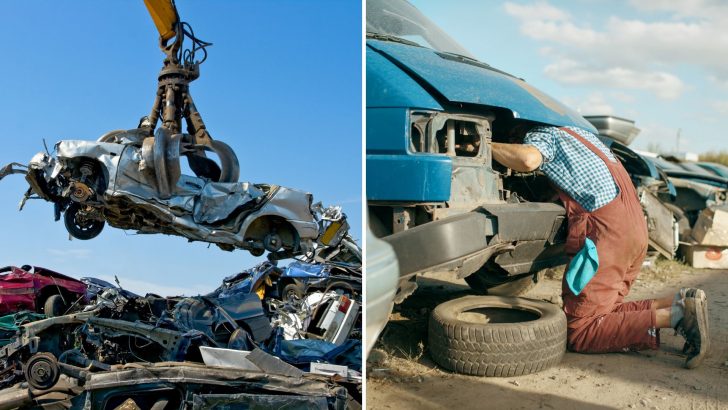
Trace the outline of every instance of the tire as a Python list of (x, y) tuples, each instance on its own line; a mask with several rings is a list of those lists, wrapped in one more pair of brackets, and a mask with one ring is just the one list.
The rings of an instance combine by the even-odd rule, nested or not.
[(65, 313), (66, 307), (63, 299), (61, 295), (56, 294), (49, 296), (46, 300), (44, 304), (44, 313), (48, 318), (53, 317), (61, 316)]
[(281, 293), (281, 300), (286, 301), (294, 300), (295, 298), (302, 299), (305, 295), (305, 291), (302, 286), (295, 283), (289, 283), (282, 288)]
[(512, 279), (502, 276), (496, 272), (492, 272), (484, 267), (465, 278), (466, 283), (475, 291), (484, 295), (507, 296), (523, 296), (535, 288), (542, 280), (545, 274), (545, 269), (532, 274), (525, 275), (516, 279)]
[(64, 214), (64, 223), (67, 230), (72, 237), (81, 240), (88, 240), (98, 236), (103, 229), (106, 222), (93, 219), (88, 219), (79, 215), (81, 208), (78, 204), (72, 203), (66, 210)]
[[(446, 302), (436, 307), (432, 312), (429, 323), (429, 349), (434, 362), (447, 369), (461, 374), (495, 377), (507, 377), (525, 375), (543, 370), (560, 362), (566, 350), (567, 321), (565, 316), (558, 306), (548, 303), (529, 299), (489, 296), (469, 296)], [(488, 309), (487, 312), (472, 312), (480, 309)], [(486, 317), (494, 321), (487, 324)]]

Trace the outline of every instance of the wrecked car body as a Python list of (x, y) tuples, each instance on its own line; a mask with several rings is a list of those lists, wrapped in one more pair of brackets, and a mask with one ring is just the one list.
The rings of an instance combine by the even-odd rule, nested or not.
[[(207, 397), (199, 403), (228, 403), (237, 400), (285, 405), (292, 404), (317, 408), (342, 408), (351, 398), (348, 389), (356, 396), (361, 379), (361, 338), (360, 292), (355, 300), (343, 294), (341, 289), (322, 292), (311, 289), (304, 299), (282, 302), (271, 297), (271, 292), (260, 294), (247, 285), (234, 287), (241, 281), (233, 281), (204, 296), (163, 298), (153, 294), (141, 297), (103, 280), (84, 277), (88, 291), (88, 302), (75, 305), (73, 313), (49, 318), (39, 315), (29, 317), (25, 315), (2, 318), (7, 339), (0, 349), (0, 387), (8, 389), (0, 391), (0, 408), (13, 400), (24, 400), (36, 393), (42, 396), (50, 391), (67, 393), (70, 403), (98, 403), (93, 382), (108, 375), (121, 381), (113, 391), (122, 393), (139, 405), (153, 399), (141, 389), (137, 395), (128, 395), (137, 385), (121, 377), (124, 369), (138, 369), (144, 366), (190, 366), (212, 376), (199, 381), (202, 385), (215, 385), (215, 371), (241, 372), (241, 368), (225, 369), (198, 366), (190, 362), (207, 363), (211, 354), (219, 359), (216, 363), (225, 367), (240, 367), (225, 361), (231, 356), (220, 352), (232, 352), (255, 362), (245, 377), (255, 374), (272, 377), (279, 373), (299, 380), (290, 387), (308, 385), (302, 370), (321, 373), (320, 366), (348, 369), (343, 378), (336, 379), (347, 387), (328, 382), (329, 392), (339, 391), (313, 400), (306, 393), (267, 397), (265, 392), (241, 387), (233, 383), (219, 383), (221, 389), (198, 391), (221, 395)], [(298, 328), (296, 337), (285, 336), (291, 330), (288, 323), (294, 315), (306, 326)], [(273, 262), (266, 262), (250, 270), (265, 272), (278, 269)], [(21, 398), (17, 393), (25, 387), (9, 387), (25, 380), (29, 387)], [(200, 387), (186, 380), (175, 391), (188, 388), (192, 391)]]
[[(11, 173), (25, 173), (30, 187), (23, 200), (37, 196), (54, 204), (56, 221), (63, 214), (65, 225), (71, 235), (79, 239), (90, 239), (98, 235), (106, 223), (116, 228), (134, 230), (140, 233), (158, 233), (181, 236), (190, 240), (213, 243), (225, 250), (244, 249), (258, 256), (268, 251), (281, 258), (313, 250), (313, 244), (319, 236), (318, 224), (311, 210), (312, 198), (311, 194), (279, 186), (241, 182), (214, 182), (210, 179), (184, 175), (180, 172), (181, 134), (172, 135), (161, 127), (154, 138), (144, 138), (142, 131), (130, 130), (112, 142), (64, 140), (55, 145), (55, 156), (42, 152), (33, 157), (25, 171), (11, 164), (0, 172), (0, 178)], [(159, 163), (162, 154), (165, 162), (161, 169)], [(164, 172), (164, 182), (159, 179), (162, 168)], [(167, 143), (155, 146), (160, 140)], [(163, 153), (155, 151), (163, 148)]]
[(705, 162), (699, 162), (695, 164), (715, 175), (728, 179), (728, 166), (722, 165), (724, 164)]
[[(238, 294), (225, 298), (192, 297), (162, 298), (151, 296), (128, 299), (111, 287), (98, 296), (96, 303), (79, 312), (20, 325), (17, 338), (0, 349), (0, 383), (4, 386), (12, 384), (20, 377), (32, 375), (35, 362), (43, 370), (49, 354), (70, 374), (76, 374), (83, 369), (108, 369), (108, 365), (141, 362), (184, 361), (199, 357), (199, 346), (246, 348), (268, 339), (273, 330), (257, 295)], [(42, 383), (56, 383), (52, 380), (41, 381), (35, 388), (49, 388)]]
[(344, 264), (331, 263), (325, 264), (312, 264), (299, 261), (294, 261), (287, 265), (282, 272), (279, 279), (279, 284), (283, 298), (289, 298), (293, 296), (300, 298), (313, 291), (341, 290), (350, 295), (361, 297), (362, 293), (362, 276), (361, 267), (354, 267)]
[(303, 259), (311, 263), (316, 263), (339, 262), (361, 267), (362, 265), (362, 252), (361, 248), (351, 236), (349, 233), (349, 226), (346, 214), (342, 210), (341, 206), (334, 206), (324, 207), (320, 202), (313, 204), (312, 209), (319, 225), (320, 236), (315, 246), (316, 248), (314, 252), (303, 255)]
[(76, 301), (85, 297), (86, 285), (81, 281), (45, 268), (24, 265), (23, 267), (7, 266), (0, 269), (0, 315), (22, 311), (29, 311), (43, 313), (49, 316), (55, 316), (63, 314)]
[(193, 363), (139, 363), (116, 366), (108, 370), (85, 374), (79, 379), (64, 379), (50, 390), (38, 390), (20, 385), (0, 391), (0, 408), (32, 408), (55, 405), (65, 408), (106, 409), (110, 410), (122, 408), (139, 409), (198, 409), (238, 407), (256, 408), (346, 409), (352, 400), (345, 387), (331, 382), (329, 378), (306, 374), (290, 374), (270, 365), (266, 366), (263, 360), (255, 360), (264, 370), (254, 371), (232, 368), (211, 367)]
[(640, 153), (640, 159), (654, 167), (675, 189), (668, 192), (662, 191), (657, 195), (663, 204), (669, 208), (673, 214), (678, 225), (679, 237), (681, 242), (690, 242), (691, 231), (701, 211), (709, 207), (725, 203), (728, 196), (728, 180), (719, 176), (711, 174), (693, 163), (683, 162), (677, 163), (666, 159), (658, 155), (646, 153)]
[(654, 164), (627, 146), (634, 140), (640, 131), (635, 125), (633, 121), (613, 116), (586, 116), (585, 118), (594, 124), (598, 131), (600, 140), (608, 147), (622, 164), (630, 176), (639, 198), (647, 222), (648, 232), (648, 254), (659, 254), (668, 259), (674, 259), (679, 243), (679, 225), (673, 214), (674, 206), (669, 205), (676, 199), (677, 193), (674, 183), (664, 174), (657, 169)]
[(276, 264), (269, 262), (264, 262), (252, 268), (225, 278), (221, 286), (209, 295), (220, 297), (237, 292), (252, 293), (258, 294), (262, 299), (267, 296), (282, 300), (287, 300), (293, 297), (301, 299), (307, 294), (316, 291), (341, 290), (350, 296), (362, 298), (362, 277), (361, 266), (353, 266), (348, 264), (331, 262), (327, 263), (309, 263), (295, 260), (285, 267), (279, 268)]
[(577, 113), (518, 78), (494, 68), (474, 58), (407, 2), (369, 1), (367, 5), (367, 199), (371, 230), (393, 247), (399, 261), (400, 281), (397, 303), (416, 289), (415, 276), (430, 272), (448, 272), (465, 279), (472, 288), (482, 293), (516, 295), (528, 291), (538, 280), (542, 270), (564, 264), (565, 210), (555, 199), (555, 192), (540, 172), (516, 173), (492, 161), (491, 142), (507, 142), (512, 130), (524, 123), (579, 127), (596, 133), (595, 128)]
[(361, 334), (361, 318), (360, 309), (362, 298), (362, 277), (361, 266), (354, 266), (343, 263), (309, 263), (297, 260), (280, 269), (275, 263), (264, 262), (250, 269), (224, 279), (222, 285), (207, 297), (223, 298), (240, 293), (256, 295), (265, 302), (271, 317), (271, 323), (274, 328), (283, 330), (281, 334), (284, 340), (306, 339), (312, 335), (318, 340), (340, 345), (355, 334)]
[(277, 327), (282, 329), (285, 340), (307, 339), (309, 335), (316, 335), (316, 340), (323, 340), (338, 345), (343, 344), (350, 336), (357, 325), (361, 329), (360, 303), (338, 291), (329, 291), (325, 292), (314, 292), (301, 299), (297, 298), (281, 301), (270, 301), (270, 308), (277, 316), (273, 323)]
[(587, 116), (586, 118), (598, 128), (600, 138), (612, 151), (622, 163), (629, 174), (636, 188), (646, 216), (649, 233), (649, 247), (669, 259), (674, 258), (680, 242), (690, 242), (691, 231), (700, 212), (707, 207), (723, 203), (726, 198), (727, 179), (711, 174), (696, 163), (680, 161), (675, 158), (664, 158), (658, 155), (637, 152), (627, 147), (625, 142), (631, 142), (639, 132), (633, 121), (611, 116)]

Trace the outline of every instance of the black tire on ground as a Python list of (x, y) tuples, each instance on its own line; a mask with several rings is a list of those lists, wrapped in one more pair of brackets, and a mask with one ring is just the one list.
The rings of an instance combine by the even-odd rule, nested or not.
[(65, 314), (66, 307), (63, 299), (61, 295), (56, 294), (49, 296), (46, 300), (44, 304), (44, 314), (48, 317), (56, 317)]
[(434, 309), (429, 320), (429, 350), (434, 361), (446, 369), (464, 374), (493, 377), (506, 377), (523, 375), (541, 371), (560, 362), (565, 352), (567, 324), (565, 315), (557, 305), (531, 299), (490, 296), (468, 296), (443, 303)]
[(533, 289), (541, 282), (544, 277), (546, 269), (538, 272), (521, 276), (516, 279), (508, 278), (496, 272), (494, 273), (484, 267), (465, 278), (466, 283), (475, 291), (484, 295), (507, 296), (523, 296)]

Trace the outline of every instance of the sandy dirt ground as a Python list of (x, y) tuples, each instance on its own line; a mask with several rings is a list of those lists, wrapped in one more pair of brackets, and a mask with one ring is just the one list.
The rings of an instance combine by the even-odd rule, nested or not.
[[(657, 351), (585, 355), (567, 352), (561, 364), (536, 374), (507, 378), (491, 378), (460, 375), (439, 368), (430, 358), (427, 343), (426, 326), (431, 309), (441, 302), (472, 293), (464, 282), (441, 275), (421, 278), (419, 290), (396, 309), (367, 365), (366, 407), (372, 409), (459, 409), (482, 408), (505, 409), (728, 409), (728, 275), (728, 271), (695, 270), (673, 262), (667, 262), (644, 269), (627, 300), (641, 299), (672, 294), (681, 286), (695, 286), (705, 290), (709, 300), (711, 351), (702, 366), (693, 370), (683, 369), (684, 357), (681, 353), (683, 339), (669, 329), (661, 331), (661, 348)], [(560, 303), (560, 275), (552, 272), (527, 296)]]

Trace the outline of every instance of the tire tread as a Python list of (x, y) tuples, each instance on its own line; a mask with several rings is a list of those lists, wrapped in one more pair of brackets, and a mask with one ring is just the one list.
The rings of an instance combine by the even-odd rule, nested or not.
[[(508, 324), (502, 322), (495, 325), (470, 323), (447, 317), (441, 312), (461, 308), (460, 300), (467, 299), (472, 305), (473, 297), (467, 297), (444, 303), (433, 310), (429, 323), (429, 346), (431, 355), (435, 362), (445, 368), (459, 373), (492, 377), (507, 377), (525, 375), (543, 370), (560, 362), (566, 350), (566, 317), (556, 306), (541, 301), (544, 312), (549, 311), (534, 321)], [(520, 302), (517, 298), (495, 298), (501, 300), (511, 300), (515, 306)], [(488, 307), (488, 296), (476, 298), (483, 299), (483, 307)], [(528, 301), (533, 306), (536, 301)]]

